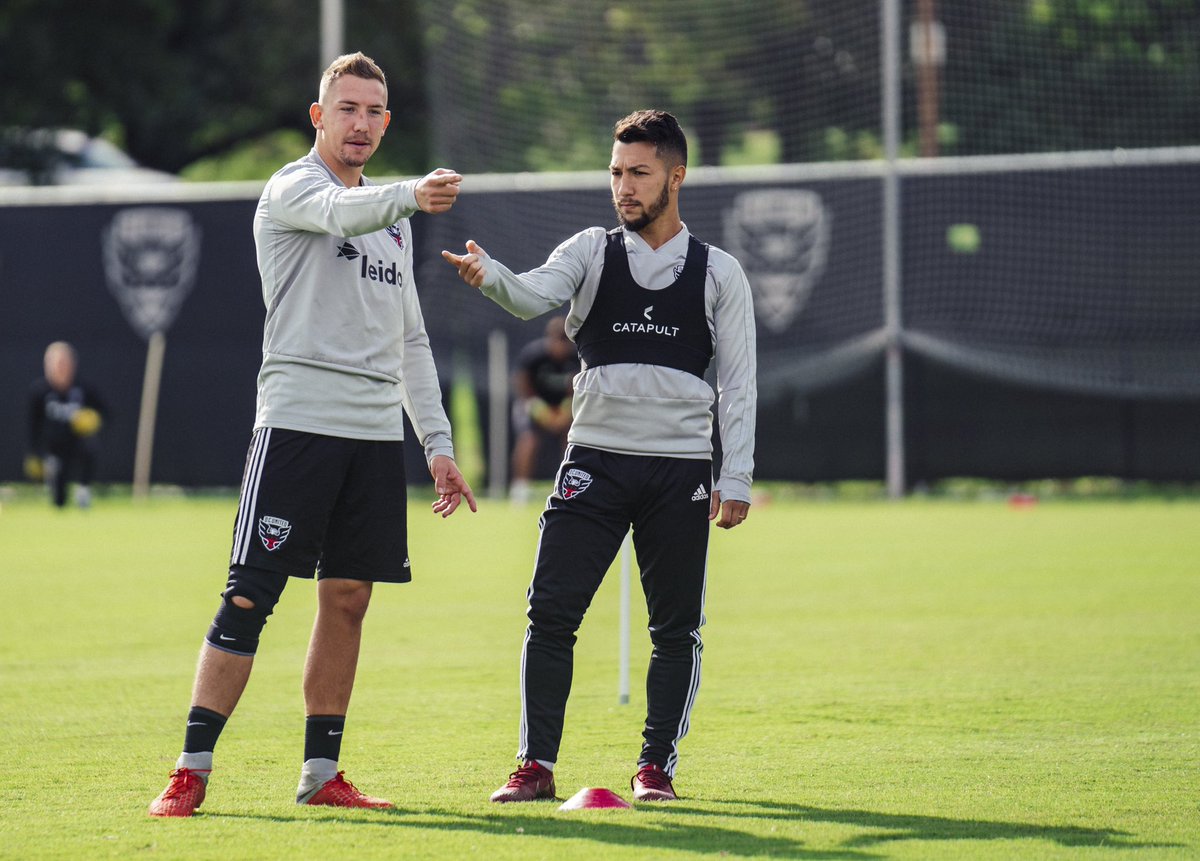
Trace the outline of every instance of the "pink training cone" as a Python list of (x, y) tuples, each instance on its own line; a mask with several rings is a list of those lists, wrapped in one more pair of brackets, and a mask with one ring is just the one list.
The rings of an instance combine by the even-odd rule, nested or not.
[(558, 809), (564, 810), (615, 808), (632, 808), (631, 804), (609, 789), (603, 788), (590, 788), (586, 787), (580, 789), (576, 794), (562, 804)]

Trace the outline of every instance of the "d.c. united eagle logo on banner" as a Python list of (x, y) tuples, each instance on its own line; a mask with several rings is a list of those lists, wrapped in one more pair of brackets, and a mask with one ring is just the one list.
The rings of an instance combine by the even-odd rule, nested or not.
[(167, 207), (134, 207), (118, 211), (103, 236), (103, 262), (107, 281), (127, 320), (138, 334), (147, 339), (156, 332), (164, 332), (170, 327), (194, 283), (198, 268), (201, 231), (187, 210)]
[(787, 328), (803, 308), (814, 286), (824, 270), (831, 238), (831, 216), (818, 193), (802, 189), (763, 189), (739, 194), (724, 215), (724, 247), (741, 262), (751, 286), (757, 316), (770, 331), (780, 332)]

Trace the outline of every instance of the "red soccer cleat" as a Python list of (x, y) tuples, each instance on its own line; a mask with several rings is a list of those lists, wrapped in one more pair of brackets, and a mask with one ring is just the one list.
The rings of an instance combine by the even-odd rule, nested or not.
[(306, 797), (298, 798), (298, 803), (309, 805), (320, 805), (346, 808), (387, 809), (395, 808), (393, 803), (384, 799), (368, 796), (359, 791), (352, 783), (343, 778), (344, 771), (339, 771), (334, 778), (327, 781)]
[(491, 801), (501, 803), (530, 801), (544, 799), (556, 799), (553, 772), (533, 760), (526, 760), (516, 771), (511, 774), (508, 782), (491, 795)]
[(677, 799), (673, 786), (671, 777), (659, 766), (654, 764), (645, 764), (640, 766), (638, 772), (631, 780), (634, 800), (643, 802), (658, 801), (673, 801)]
[(170, 775), (169, 783), (163, 791), (149, 806), (149, 815), (160, 817), (190, 817), (203, 801), (206, 793), (206, 784), (201, 775), (207, 776), (209, 772), (177, 767)]

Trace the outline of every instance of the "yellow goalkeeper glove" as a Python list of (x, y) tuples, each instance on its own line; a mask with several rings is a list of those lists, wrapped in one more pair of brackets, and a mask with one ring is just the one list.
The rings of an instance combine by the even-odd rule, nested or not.
[(72, 430), (78, 437), (89, 437), (98, 432), (102, 424), (102, 420), (99, 412), (92, 408), (84, 407), (78, 410), (71, 416), (70, 423)]
[(527, 413), (536, 424), (540, 426), (545, 426), (552, 412), (552, 408), (542, 399), (538, 397), (532, 397), (527, 401), (526, 406)]
[(45, 473), (43, 460), (38, 456), (34, 454), (28, 454), (24, 460), (24, 473), (29, 481), (37, 482), (44, 479)]

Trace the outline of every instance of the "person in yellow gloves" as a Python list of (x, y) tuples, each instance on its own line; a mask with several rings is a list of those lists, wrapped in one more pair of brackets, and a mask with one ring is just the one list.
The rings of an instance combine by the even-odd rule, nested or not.
[(31, 481), (45, 481), (51, 492), (53, 504), (61, 508), (66, 505), (68, 481), (72, 475), (78, 476), (73, 497), (76, 504), (86, 509), (91, 504), (91, 484), (94, 477), (98, 451), (98, 434), (103, 424), (105, 409), (95, 390), (77, 380), (78, 358), (75, 349), (66, 341), (55, 341), (48, 346), (44, 355), (44, 376), (32, 383), (29, 400), (29, 451), (25, 460), (25, 473)]

